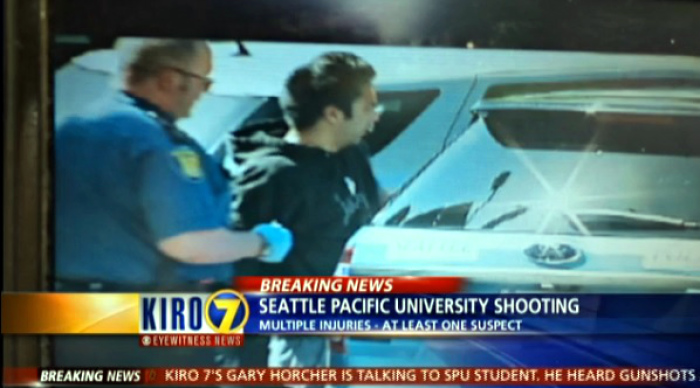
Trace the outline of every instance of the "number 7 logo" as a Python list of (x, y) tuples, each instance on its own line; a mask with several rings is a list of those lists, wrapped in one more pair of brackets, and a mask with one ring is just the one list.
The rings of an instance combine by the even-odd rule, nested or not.
[(207, 323), (215, 332), (225, 334), (239, 332), (243, 329), (249, 318), (250, 310), (248, 303), (243, 295), (233, 290), (223, 290), (215, 293), (208, 298), (205, 308), (205, 316)]

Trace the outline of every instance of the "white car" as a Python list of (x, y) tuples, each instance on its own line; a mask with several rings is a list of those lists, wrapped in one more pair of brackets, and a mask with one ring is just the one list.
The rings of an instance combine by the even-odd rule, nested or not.
[[(466, 293), (572, 292), (589, 293), (622, 292), (697, 292), (700, 288), (700, 64), (695, 71), (636, 71), (622, 68), (599, 72), (566, 71), (479, 76), (445, 141), (445, 147), (401, 188), (373, 220), (351, 239), (340, 272), (361, 276), (462, 276)], [(686, 355), (697, 351), (697, 344), (680, 337), (669, 346), (654, 337), (558, 336), (541, 335), (529, 341), (526, 337), (406, 338), (354, 338), (346, 342), (347, 353), (335, 356), (335, 364), (359, 367), (380, 366), (419, 366), (454, 367), (493, 365), (515, 367), (551, 365), (679, 365)]]
[(350, 245), (351, 275), (459, 276), (466, 279), (471, 292), (567, 291), (582, 292), (621, 292), (684, 291), (700, 289), (700, 68), (695, 72), (650, 71), (630, 72), (579, 72), (482, 78), (478, 96), (464, 109), (470, 123), (453, 131), (458, 133), (441, 152), (405, 185), (374, 219), (372, 224), (357, 232)]

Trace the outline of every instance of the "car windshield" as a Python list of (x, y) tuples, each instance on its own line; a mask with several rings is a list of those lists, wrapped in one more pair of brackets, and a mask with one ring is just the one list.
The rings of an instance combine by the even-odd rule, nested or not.
[(406, 187), (375, 219), (375, 223), (389, 226), (480, 230), (498, 232), (640, 237), (671, 237), (700, 239), (700, 116), (614, 112), (569, 111), (533, 109), (496, 109), (482, 112), (465, 133)]

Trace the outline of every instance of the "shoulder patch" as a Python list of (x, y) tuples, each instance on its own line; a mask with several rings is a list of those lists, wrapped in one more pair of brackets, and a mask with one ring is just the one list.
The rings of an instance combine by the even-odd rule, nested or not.
[(202, 163), (199, 155), (193, 150), (187, 147), (179, 147), (174, 150), (171, 153), (177, 163), (180, 170), (185, 177), (195, 180), (202, 179), (204, 175), (202, 167)]

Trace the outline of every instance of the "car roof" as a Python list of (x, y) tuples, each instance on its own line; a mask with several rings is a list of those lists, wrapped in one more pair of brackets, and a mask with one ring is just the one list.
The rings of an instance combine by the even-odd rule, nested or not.
[[(215, 94), (232, 95), (273, 96), (279, 94), (286, 78), (293, 70), (321, 54), (330, 51), (349, 51), (361, 56), (373, 64), (378, 74), (375, 84), (382, 85), (422, 82), (432, 82), (457, 79), (468, 79), (477, 76), (493, 76), (508, 75), (515, 77), (525, 74), (584, 74), (596, 70), (626, 72), (642, 70), (662, 70), (670, 72), (700, 71), (700, 58), (682, 56), (610, 54), (575, 52), (473, 49), (368, 45), (322, 44), (247, 41), (243, 42), (250, 55), (241, 55), (238, 42), (211, 42), (215, 65), (212, 78), (216, 81), (211, 92)], [(128, 50), (129, 46), (138, 43), (138, 38), (120, 39), (119, 49), (89, 52), (73, 61), (77, 65), (98, 71), (116, 74), (119, 67), (118, 62), (119, 50)]]

